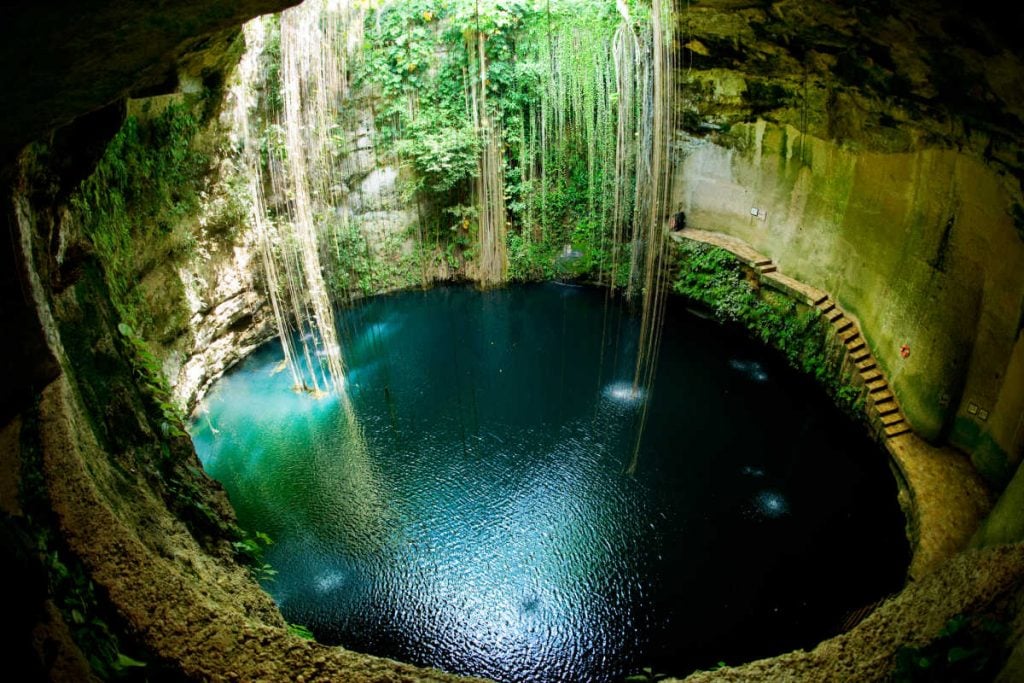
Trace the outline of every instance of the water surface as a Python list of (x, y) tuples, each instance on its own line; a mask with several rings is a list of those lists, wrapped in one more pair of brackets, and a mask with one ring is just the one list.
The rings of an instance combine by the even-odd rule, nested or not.
[[(376, 298), (338, 315), (347, 356), (351, 418), (334, 397), (318, 399), (291, 391), (289, 372), (273, 372), (282, 357), (278, 341), (267, 344), (216, 384), (191, 429), (205, 469), (225, 486), (244, 526), (275, 538), (266, 558), (280, 573), (266, 585), (289, 621), (309, 626), (321, 642), (502, 681), (617, 681), (647, 665), (673, 675), (809, 646), (834, 633), (849, 612), (899, 588), (908, 558), (894, 484), (883, 453), (835, 410), (816, 386), (791, 372), (776, 355), (740, 334), (689, 314), (677, 300), (671, 300), (656, 383), (650, 395), (632, 390), (638, 318), (601, 291), (548, 283), (483, 292), (457, 286)], [(634, 475), (628, 475), (639, 408), (649, 401), (649, 416)]]

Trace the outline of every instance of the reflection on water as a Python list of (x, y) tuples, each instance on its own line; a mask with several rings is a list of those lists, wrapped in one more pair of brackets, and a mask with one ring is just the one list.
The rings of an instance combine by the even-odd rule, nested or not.
[[(318, 400), (290, 390), (288, 373), (275, 373), (281, 347), (270, 343), (216, 384), (191, 430), (204, 467), (226, 487), (243, 525), (275, 538), (267, 558), (280, 573), (267, 587), (289, 621), (309, 626), (321, 641), (408, 661), (508, 681), (617, 681), (647, 665), (673, 674), (812, 645), (854, 609), (899, 586), (906, 554), (895, 490), (882, 455), (766, 351), (670, 304), (656, 387), (650, 395), (632, 385), (638, 321), (600, 291), (544, 285), (483, 292), (455, 287), (378, 298), (337, 316), (347, 358), (350, 416), (335, 396)], [(626, 476), (640, 406), (648, 402), (649, 416), (636, 476)]]
[(728, 362), (730, 368), (745, 377), (756, 382), (767, 382), (769, 378), (763, 367), (759, 362), (747, 360), (733, 359)]
[(646, 395), (646, 390), (641, 387), (636, 387), (630, 382), (617, 382), (606, 387), (603, 393), (606, 398), (621, 405), (630, 407), (639, 406), (643, 401)]

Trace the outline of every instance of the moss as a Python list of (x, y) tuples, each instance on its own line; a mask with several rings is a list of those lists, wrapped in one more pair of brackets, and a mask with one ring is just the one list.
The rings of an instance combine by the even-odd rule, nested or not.
[(994, 490), (1002, 490), (1014, 474), (1008, 455), (976, 421), (964, 416), (959, 416), (955, 419), (949, 441), (954, 445), (970, 453), (974, 467)]
[(811, 376), (829, 391), (835, 403), (856, 419), (862, 417), (861, 392), (844, 382), (840, 360), (830, 353), (827, 325), (815, 310), (800, 307), (786, 296), (766, 291), (756, 291), (746, 276), (743, 265), (727, 250), (703, 244), (684, 242), (678, 249), (678, 270), (673, 283), (676, 292), (708, 308), (720, 322), (740, 324), (765, 343), (779, 350), (794, 368)]
[(182, 284), (167, 264), (191, 249), (200, 193), (211, 165), (198, 140), (202, 129), (195, 114), (204, 106), (201, 98), (189, 103), (172, 103), (151, 119), (128, 118), (109, 144), (94, 172), (79, 185), (69, 203), (93, 249), (58, 318), (66, 353), (66, 369), (72, 376), (94, 433), (124, 482), (134, 482), (136, 469), (199, 541), (209, 546), (239, 536), (229, 510), (223, 509), (198, 463), (159, 362), (155, 358), (142, 334), (166, 339), (187, 324)]
[(143, 328), (152, 321), (144, 297), (136, 285), (141, 275), (175, 252), (190, 250), (194, 238), (183, 220), (199, 211), (199, 198), (210, 164), (208, 157), (198, 149), (194, 141), (200, 130), (198, 121), (188, 104), (171, 104), (159, 116), (145, 122), (130, 116), (108, 145), (94, 172), (82, 182), (71, 198), (71, 204), (102, 266), (112, 302), (122, 319), (135, 327)]
[(971, 543), (973, 547), (983, 547), (1024, 541), (1024, 467), (1018, 466), (1015, 474), (992, 510), (975, 535)]
[(103, 599), (81, 561), (71, 553), (57, 531), (58, 523), (54, 517), (44, 477), (37, 405), (27, 412), (22, 426), (20, 447), (21, 463), (19, 498), (26, 515), (26, 529), (32, 540), (46, 584), (46, 592), (67, 625), (75, 644), (84, 656), (95, 675), (104, 680), (142, 681), (150, 679), (155, 672), (144, 660), (152, 659), (151, 654), (124, 636), (118, 615)]
[(756, 80), (749, 80), (746, 89), (742, 94), (745, 103), (750, 107), (751, 115), (756, 118), (768, 112), (786, 107), (792, 99), (792, 95), (787, 89), (776, 83)]

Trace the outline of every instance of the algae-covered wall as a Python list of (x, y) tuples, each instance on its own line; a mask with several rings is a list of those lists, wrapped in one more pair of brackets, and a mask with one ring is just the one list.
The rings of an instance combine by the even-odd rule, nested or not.
[(1018, 427), (1024, 403), (1021, 387), (1019, 330), (1024, 300), (1024, 244), (1009, 214), (1014, 200), (1003, 177), (979, 160), (955, 150), (934, 148), (895, 153), (852, 149), (837, 142), (802, 134), (792, 127), (761, 122), (738, 125), (716, 139), (686, 138), (678, 171), (677, 204), (687, 213), (689, 226), (735, 234), (774, 259), (784, 272), (828, 291), (858, 317), (872, 349), (881, 362), (912, 426), (927, 439), (949, 441), (974, 453), (976, 465), (993, 480), (1005, 482), (1024, 445), (1024, 432)]
[(1020, 338), (1024, 311), (1024, 166), (1019, 131), (1024, 123), (1022, 51), (1014, 36), (1021, 25), (1018, 15), (959, 3), (779, 3), (768, 6), (709, 0), (679, 13), (683, 68), (678, 72), (679, 100), (674, 207), (686, 211), (689, 226), (737, 235), (774, 260), (783, 272), (827, 291), (860, 320), (862, 333), (885, 371), (911, 425), (929, 441), (948, 442), (970, 453), (976, 467), (998, 488), (1008, 483), (1024, 449), (1024, 361)]

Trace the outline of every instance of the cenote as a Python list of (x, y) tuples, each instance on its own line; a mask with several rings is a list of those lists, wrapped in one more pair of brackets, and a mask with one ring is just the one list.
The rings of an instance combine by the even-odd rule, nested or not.
[[(217, 383), (192, 424), (193, 440), (207, 471), (225, 486), (243, 526), (274, 538), (265, 558), (279, 573), (265, 585), (289, 621), (309, 627), (320, 642), (501, 681), (616, 681), (644, 667), (677, 674), (810, 646), (836, 632), (850, 612), (900, 588), (908, 556), (895, 485), (881, 450), (831, 406), (819, 388), (744, 335), (688, 313), (680, 300), (669, 301), (657, 378), (650, 395), (632, 389), (638, 316), (600, 290), (551, 283), (485, 291), (455, 286), (376, 297), (337, 315), (348, 356), (348, 415), (336, 396), (316, 398), (293, 390), (278, 341), (269, 342)], [(640, 406), (647, 400), (650, 408), (633, 475), (629, 473)]]

